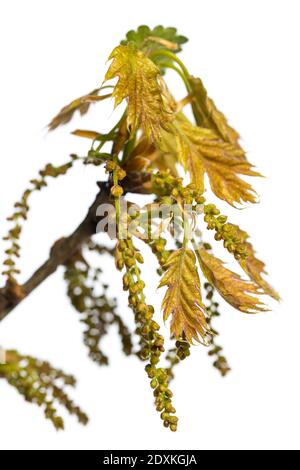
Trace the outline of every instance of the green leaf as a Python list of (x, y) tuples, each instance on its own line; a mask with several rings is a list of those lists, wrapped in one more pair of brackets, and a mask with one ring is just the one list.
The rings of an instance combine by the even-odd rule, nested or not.
[[(121, 45), (126, 45), (130, 42), (134, 43), (138, 49), (142, 50), (143, 52), (148, 51), (165, 50), (172, 49), (173, 52), (177, 53), (182, 50), (181, 46), (189, 40), (186, 37), (178, 34), (176, 28), (172, 27), (164, 27), (159, 25), (152, 29), (145, 25), (141, 25), (137, 30), (130, 30), (126, 35), (126, 39), (121, 41)], [(173, 62), (170, 58), (156, 56), (153, 60), (160, 68), (163, 74), (166, 65)]]

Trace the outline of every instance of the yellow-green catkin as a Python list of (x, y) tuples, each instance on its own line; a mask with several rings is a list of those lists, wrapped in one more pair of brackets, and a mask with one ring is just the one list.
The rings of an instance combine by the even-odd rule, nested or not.
[(65, 391), (66, 386), (74, 387), (76, 382), (73, 376), (65, 374), (62, 370), (56, 369), (47, 362), (39, 360), (30, 356), (23, 356), (13, 349), (6, 351), (6, 364), (0, 364), (0, 378), (4, 379), (22, 395), (26, 401), (30, 402), (39, 406), (44, 412), (46, 419), (49, 419), (57, 430), (65, 428), (63, 419), (57, 412), (58, 407), (65, 408), (71, 415), (75, 415), (80, 423), (87, 424), (88, 418), (86, 414), (70, 399)]
[(133, 244), (131, 238), (119, 241), (116, 248), (116, 265), (119, 270), (125, 269), (125, 273), (123, 277), (123, 286), (124, 290), (128, 291), (128, 297), (129, 305), (134, 312), (136, 325), (136, 332), (140, 339), (138, 355), (143, 361), (149, 361), (145, 369), (151, 381), (150, 383), (155, 399), (156, 408), (161, 414), (161, 418), (165, 427), (169, 427), (172, 431), (176, 431), (178, 419), (174, 414), (176, 411), (172, 403), (172, 393), (168, 386), (169, 378), (168, 372), (165, 368), (158, 367), (161, 355), (165, 351), (164, 344), (164, 338), (159, 332), (160, 326), (153, 320), (154, 310), (153, 305), (148, 305), (145, 300), (144, 289), (145, 285), (140, 276), (140, 271), (139, 264), (143, 262), (143, 258), (139, 251), (137, 251)]
[(48, 185), (47, 180), (48, 177), (55, 178), (66, 174), (73, 166), (74, 161), (76, 161), (78, 157), (75, 155), (71, 155), (68, 163), (56, 167), (51, 164), (47, 164), (44, 169), (39, 172), (39, 177), (30, 181), (31, 185), (28, 189), (25, 190), (19, 202), (16, 202), (14, 206), (15, 210), (12, 215), (6, 219), (14, 225), (10, 228), (7, 235), (2, 239), (10, 243), (5, 252), (6, 256), (3, 263), (6, 268), (1, 272), (7, 279), (9, 283), (16, 283), (16, 276), (21, 273), (17, 266), (17, 260), (20, 256), (20, 252), (21, 248), (20, 243), (20, 238), (22, 231), (22, 223), (27, 220), (30, 207), (29, 206), (29, 199), (33, 193), (39, 191)]
[(204, 220), (207, 224), (207, 229), (216, 231), (214, 238), (218, 241), (223, 241), (223, 245), (228, 251), (234, 255), (235, 259), (239, 260), (239, 259), (247, 257), (246, 248), (244, 241), (239, 237), (234, 226), (228, 223), (227, 222), (227, 217), (221, 214), (214, 204), (206, 204), (204, 207)]

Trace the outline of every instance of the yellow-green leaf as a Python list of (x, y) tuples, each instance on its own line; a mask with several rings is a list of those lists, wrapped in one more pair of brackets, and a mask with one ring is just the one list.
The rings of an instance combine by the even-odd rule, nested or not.
[(228, 123), (226, 118), (223, 113), (218, 110), (212, 99), (208, 97), (206, 90), (201, 79), (190, 76), (189, 81), (192, 92), (192, 106), (197, 125), (203, 127), (209, 128), (219, 135), (224, 141), (238, 146), (239, 135)]
[(115, 106), (119, 105), (126, 98), (128, 102), (127, 123), (133, 133), (140, 127), (142, 127), (146, 135), (155, 139), (160, 139), (161, 129), (165, 127), (170, 119), (170, 113), (163, 98), (161, 85), (159, 81), (160, 72), (158, 67), (140, 51), (136, 47), (132, 42), (127, 45), (122, 45), (115, 48), (112, 52), (108, 59), (113, 59), (104, 79), (109, 80), (118, 77), (118, 81), (113, 92), (113, 96), (115, 99)]
[(244, 280), (237, 274), (230, 270), (224, 267), (224, 263), (218, 258), (209, 253), (203, 248), (199, 248), (196, 253), (202, 270), (209, 283), (213, 285), (224, 299), (235, 308), (245, 313), (256, 313), (266, 311), (267, 309), (257, 296), (261, 294), (262, 292), (258, 286), (250, 281)]
[(61, 125), (67, 124), (72, 118), (74, 113), (78, 110), (82, 116), (87, 113), (91, 104), (100, 101), (104, 100), (111, 96), (111, 94), (106, 94), (98, 97), (98, 94), (102, 88), (99, 88), (94, 90), (87, 95), (85, 95), (73, 101), (68, 105), (62, 108), (60, 112), (55, 116), (49, 124), (48, 127), (50, 131), (54, 130)]
[(262, 276), (267, 274), (265, 267), (265, 263), (259, 259), (255, 255), (255, 251), (253, 245), (248, 241), (249, 237), (248, 233), (242, 230), (238, 226), (234, 225), (235, 230), (237, 235), (245, 245), (245, 249), (247, 256), (245, 259), (240, 259), (239, 263), (242, 268), (252, 281), (256, 283), (263, 290), (265, 294), (270, 296), (279, 302), (280, 298), (278, 293)]
[(172, 315), (171, 326), (171, 331), (178, 339), (184, 335), (189, 342), (195, 341), (200, 341), (201, 337), (205, 342), (210, 331), (206, 320), (205, 307), (202, 302), (200, 286), (200, 281), (196, 265), (196, 258), (194, 252), (189, 249), (182, 248), (173, 252), (169, 257), (165, 266), (167, 269), (160, 282), (159, 287), (168, 286), (162, 305), (164, 320), (167, 320)]
[(175, 136), (172, 140), (165, 132), (162, 144), (166, 151), (176, 152), (178, 160), (189, 173), (193, 182), (199, 190), (204, 191), (204, 180), (205, 172), (208, 176), (211, 188), (215, 195), (233, 206), (237, 203), (248, 202), (256, 202), (256, 193), (250, 184), (242, 179), (239, 175), (255, 176), (259, 176), (259, 173), (253, 170), (253, 167), (247, 159), (242, 149), (223, 140), (213, 131), (210, 129), (195, 126), (180, 112), (172, 125)]

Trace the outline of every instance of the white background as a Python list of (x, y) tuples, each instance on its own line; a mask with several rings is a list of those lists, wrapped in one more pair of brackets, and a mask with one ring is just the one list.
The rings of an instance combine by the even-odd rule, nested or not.
[[(29, 181), (47, 161), (63, 163), (71, 151), (85, 152), (89, 145), (68, 133), (77, 127), (107, 130), (115, 120), (110, 103), (95, 106), (88, 117), (81, 121), (77, 117), (71, 124), (51, 135), (46, 133), (45, 126), (61, 107), (99, 84), (106, 70), (105, 62), (111, 50), (129, 30), (141, 24), (174, 26), (190, 39), (181, 55), (191, 73), (201, 76), (211, 95), (241, 134), (250, 159), (267, 178), (255, 182), (262, 202), (243, 211), (233, 211), (224, 204), (219, 204), (232, 220), (251, 233), (260, 256), (266, 261), (274, 284), (283, 298), (282, 304), (271, 304), (272, 312), (256, 316), (245, 316), (222, 303), (223, 314), (217, 325), (233, 371), (225, 380), (219, 377), (202, 347), (195, 347), (190, 358), (179, 366), (173, 388), (181, 425), (176, 435), (164, 429), (153, 407), (151, 393), (141, 362), (121, 355), (118, 337), (113, 331), (105, 346), (111, 358), (111, 367), (101, 369), (89, 361), (81, 341), (82, 327), (66, 296), (61, 271), (57, 272), (0, 325), (0, 345), (44, 358), (78, 376), (78, 386), (73, 395), (91, 417), (90, 426), (83, 428), (72, 418), (66, 418), (66, 432), (56, 433), (35, 406), (28, 404), (4, 382), (0, 382), (0, 447), (4, 449), (190, 449), (299, 449), (300, 388), (299, 345), (300, 312), (299, 307), (299, 82), (300, 9), (298, 0), (255, 0), (116, 1), (68, 0), (21, 1), (11, 0), (0, 4), (1, 79), (0, 86), (0, 236), (4, 235), (7, 226), (5, 218)], [(44, 193), (32, 199), (32, 212), (23, 236), (22, 280), (26, 278), (46, 257), (53, 241), (72, 231), (80, 221), (95, 194), (99, 170), (78, 166), (69, 177), (51, 183)], [(121, 313), (132, 326), (132, 317), (121, 289), (120, 279), (105, 260), (106, 273), (119, 297)], [(155, 268), (147, 264), (148, 291), (149, 300), (159, 306), (161, 294), (156, 291)], [(183, 90), (171, 72), (169, 79), (178, 97), (183, 96)]]

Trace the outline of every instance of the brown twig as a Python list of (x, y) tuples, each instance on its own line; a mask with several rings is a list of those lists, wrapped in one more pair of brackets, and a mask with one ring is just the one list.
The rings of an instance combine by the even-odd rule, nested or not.
[(21, 286), (8, 284), (0, 290), (0, 321), (4, 319), (14, 308), (36, 288), (52, 274), (56, 271), (58, 267), (65, 264), (68, 260), (85, 241), (92, 236), (95, 232), (97, 221), (96, 212), (99, 205), (109, 202), (110, 198), (110, 188), (107, 182), (98, 183), (100, 191), (97, 195), (95, 200), (90, 207), (86, 216), (82, 222), (70, 236), (57, 240), (51, 248), (50, 255), (47, 261)]

